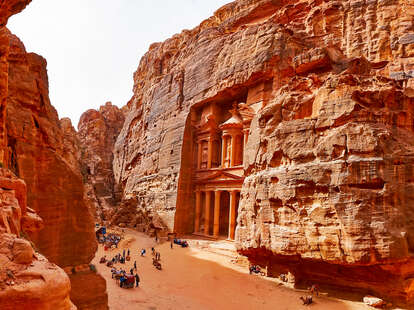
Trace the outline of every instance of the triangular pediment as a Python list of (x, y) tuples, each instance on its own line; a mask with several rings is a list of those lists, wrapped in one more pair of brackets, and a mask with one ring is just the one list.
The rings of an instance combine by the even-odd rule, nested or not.
[(240, 176), (228, 172), (222, 171), (217, 171), (205, 177), (197, 179), (197, 182), (206, 183), (229, 181), (229, 182), (236, 181), (243, 181), (244, 178)]

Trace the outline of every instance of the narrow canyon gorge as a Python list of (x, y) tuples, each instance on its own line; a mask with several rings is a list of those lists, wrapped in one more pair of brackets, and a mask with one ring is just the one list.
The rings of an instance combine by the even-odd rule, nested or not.
[(87, 110), (81, 117), (76, 131), (68, 117), (61, 119), (50, 101), (46, 59), (26, 51), (23, 43), (6, 28), (8, 18), (24, 9), (31, 0), (6, 0), (0, 4), (0, 309), (108, 309), (107, 283), (91, 263), (97, 250), (95, 223), (111, 227), (129, 228), (162, 238), (172, 234), (184, 237), (198, 236), (210, 240), (229, 240), (250, 263), (267, 270), (267, 275), (276, 278), (286, 275), (293, 287), (306, 288), (315, 283), (326, 290), (377, 296), (393, 304), (414, 308), (414, 2), (410, 0), (238, 0), (225, 5), (194, 29), (184, 31), (163, 42), (152, 44), (141, 60), (133, 79), (133, 97), (122, 109), (108, 102), (96, 110)]

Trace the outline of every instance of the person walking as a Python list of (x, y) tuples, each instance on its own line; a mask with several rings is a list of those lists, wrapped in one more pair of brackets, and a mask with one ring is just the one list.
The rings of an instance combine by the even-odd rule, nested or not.
[(127, 256), (130, 256), (130, 249), (128, 249), (127, 254)]
[(171, 241), (170, 246), (172, 250), (173, 248), (173, 241)]
[(123, 255), (122, 255), (125, 260), (125, 248), (123, 251)]
[(134, 268), (136, 272), (137, 270), (137, 265), (135, 260), (134, 262)]
[(137, 273), (135, 275), (136, 287), (140, 286), (139, 285), (140, 279)]

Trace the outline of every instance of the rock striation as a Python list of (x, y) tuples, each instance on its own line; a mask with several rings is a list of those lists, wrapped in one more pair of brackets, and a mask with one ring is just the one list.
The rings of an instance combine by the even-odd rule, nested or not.
[(119, 194), (116, 189), (112, 166), (113, 160), (113, 150), (115, 142), (123, 125), (125, 119), (123, 111), (109, 102), (108, 102), (97, 110), (92, 109), (85, 112), (81, 117), (78, 126), (78, 131), (77, 135), (80, 143), (81, 152), (82, 170), (86, 183), (87, 190), (87, 196), (92, 203), (97, 217), (101, 220), (108, 220), (119, 199)]
[[(310, 280), (332, 287), (365, 291), (403, 303), (414, 303), (413, 217), (412, 198), (413, 137), (414, 39), (414, 5), (409, 1), (349, 1), (238, 0), (225, 6), (193, 30), (186, 30), (162, 43), (153, 44), (142, 59), (134, 77), (134, 94), (129, 104), (125, 122), (115, 145), (113, 168), (115, 180), (122, 190), (124, 200), (136, 199), (137, 208), (146, 214), (159, 216), (168, 229), (191, 234), (199, 224), (200, 204), (212, 200), (211, 195), (197, 195), (194, 173), (205, 169), (197, 165), (197, 156), (203, 160), (204, 150), (195, 142), (196, 123), (213, 128), (218, 109), (227, 109), (234, 102), (243, 124), (250, 128), (244, 144), (243, 161), (244, 173), (237, 213), (236, 240), (240, 252), (247, 255), (251, 261), (267, 267), (274, 276), (289, 273), (298, 286)], [(215, 174), (215, 182), (229, 182), (230, 173)]]
[[(39, 251), (52, 262), (64, 268), (75, 268), (89, 264), (94, 256), (97, 247), (94, 232), (94, 220), (90, 213), (84, 195), (84, 186), (75, 145), (70, 144), (65, 121), (61, 125), (56, 111), (50, 103), (48, 95), (48, 80), (45, 59), (35, 54), (27, 52), (20, 40), (3, 27), (1, 31), (1, 48), (6, 51), (2, 76), (2, 81), (6, 87), (4, 102), (4, 142), (6, 147), (3, 153), (2, 163), (25, 181), (27, 188), (27, 203), (43, 219), (44, 229), (39, 231), (27, 231)], [(79, 274), (70, 274), (72, 284), (71, 299), (80, 309), (107, 309), (107, 299), (105, 283), (93, 270)], [(51, 286), (42, 286), (42, 295), (38, 295), (39, 309), (48, 309), (49, 297), (54, 298), (53, 294), (46, 295)], [(62, 287), (62, 291), (56, 294), (67, 294), (71, 288), (67, 281), (59, 280), (57, 288)], [(64, 271), (54, 267), (44, 274), (53, 283), (53, 268), (60, 274)], [(66, 306), (56, 304), (54, 309), (70, 309)], [(100, 281), (104, 283), (96, 286), (89, 284)], [(81, 297), (77, 297), (84, 294), (89, 298)], [(82, 277), (82, 281), (77, 281), (78, 277)], [(24, 291), (25, 285), (19, 290)], [(21, 225), (26, 226), (26, 220)], [(40, 267), (36, 267), (41, 274)], [(41, 298), (45, 298), (45, 304)]]
[(0, 299), (1, 309), (7, 310), (16, 309), (53, 309), (72, 310), (77, 309), (70, 300), (70, 281), (66, 273), (56, 265), (51, 263), (43, 256), (35, 251), (30, 242), (19, 236), (35, 232), (43, 228), (43, 222), (37, 214), (26, 205), (26, 184), (6, 169), (0, 168), (0, 175), (0, 291)]

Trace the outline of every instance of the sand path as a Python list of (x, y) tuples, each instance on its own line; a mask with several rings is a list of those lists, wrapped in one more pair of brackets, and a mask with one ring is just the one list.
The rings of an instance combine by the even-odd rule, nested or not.
[[(117, 264), (128, 272), (136, 259), (141, 283), (140, 288), (128, 289), (120, 289), (111, 277), (110, 268), (98, 263), (98, 258), (106, 254), (108, 258), (123, 250), (105, 252), (102, 246), (99, 247), (94, 263), (99, 271), (106, 279), (109, 298), (109, 305), (111, 310), (133, 310), (137, 309), (158, 310), (194, 309), (201, 310), (237, 309), (290, 310), (310, 309), (315, 310), (335, 310), (370, 309), (364, 304), (327, 298), (316, 298), (315, 303), (309, 307), (302, 305), (299, 298), (303, 293), (294, 290), (279, 286), (274, 282), (258, 276), (249, 275), (245, 269), (229, 263), (229, 259), (224, 256), (195, 248), (184, 249), (176, 246), (171, 250), (169, 242), (159, 245), (145, 235), (131, 230), (126, 230), (127, 237), (133, 236), (136, 240), (130, 245), (132, 260), (125, 265)], [(153, 245), (161, 254), (162, 271), (156, 270), (152, 265), (152, 258), (150, 249)], [(143, 248), (147, 249), (147, 257), (140, 257), (139, 252)]]

